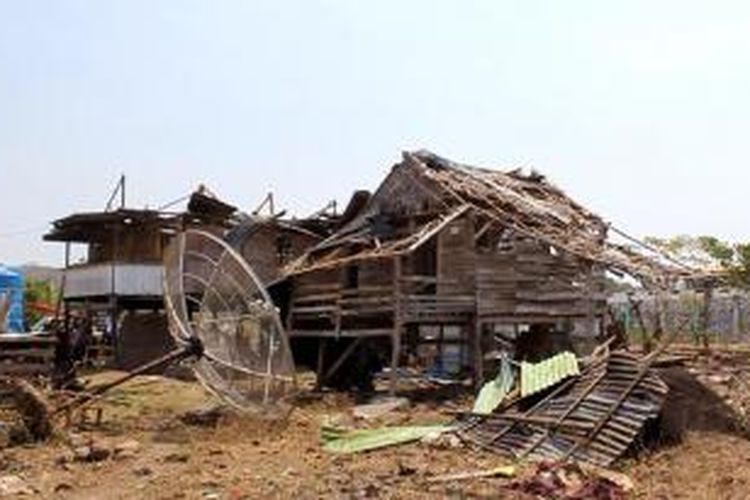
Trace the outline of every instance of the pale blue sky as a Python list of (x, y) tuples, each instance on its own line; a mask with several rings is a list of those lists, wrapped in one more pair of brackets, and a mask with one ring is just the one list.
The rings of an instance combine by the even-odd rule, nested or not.
[(455, 160), (501, 167), (535, 166), (592, 209), (638, 235), (709, 233), (732, 239), (750, 239), (747, 207), (750, 116), (750, 6), (747, 2), (629, 1), (319, 1), (62, 1), (0, 0), (0, 262), (62, 262), (62, 247), (40, 242), (46, 222), (75, 211), (101, 209), (120, 171), (128, 176), (132, 205), (160, 205), (203, 183), (231, 202), (250, 209), (272, 188), (280, 205), (301, 216), (333, 197), (345, 202), (353, 188), (374, 187), (404, 149), (427, 148)]

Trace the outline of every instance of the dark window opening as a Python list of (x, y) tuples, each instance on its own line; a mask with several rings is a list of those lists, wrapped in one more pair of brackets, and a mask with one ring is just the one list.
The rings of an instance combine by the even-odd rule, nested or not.
[(347, 267), (345, 271), (345, 288), (352, 289), (358, 288), (359, 282), (359, 267), (355, 265)]
[(436, 238), (432, 238), (431, 240), (425, 243), (414, 252), (414, 273), (421, 276), (437, 276), (437, 247)]

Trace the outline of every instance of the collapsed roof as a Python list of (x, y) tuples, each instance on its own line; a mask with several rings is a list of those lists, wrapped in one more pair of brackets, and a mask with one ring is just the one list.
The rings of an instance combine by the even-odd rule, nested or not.
[[(545, 242), (555, 249), (567, 252), (589, 262), (600, 264), (614, 272), (627, 274), (648, 285), (664, 284), (689, 273), (685, 268), (655, 256), (648, 256), (633, 249), (607, 240), (608, 223), (576, 202), (539, 173), (524, 174), (518, 170), (506, 172), (463, 165), (440, 157), (428, 151), (404, 152), (402, 162), (394, 166), (389, 175), (357, 215), (337, 231), (287, 267), (286, 274), (291, 275), (339, 266), (349, 262), (408, 254), (437, 234), (452, 221), (470, 212), (487, 228), (494, 225), (511, 229), (521, 235)], [(407, 235), (389, 231), (389, 217), (430, 214)], [(386, 201), (400, 213), (383, 214), (381, 209)], [(429, 206), (414, 206), (414, 199), (430, 199)]]
[[(121, 207), (116, 209), (96, 212), (80, 212), (53, 221), (51, 230), (42, 237), (46, 241), (85, 243), (93, 243), (110, 240), (114, 231), (123, 231), (148, 227), (172, 233), (187, 225), (214, 224), (225, 227), (236, 224), (237, 208), (222, 201), (202, 184), (198, 189), (187, 196), (180, 198), (177, 202), (188, 200), (187, 209), (183, 211), (165, 211), (163, 207), (159, 209), (138, 209)], [(172, 206), (175, 202), (166, 205)]]
[(53, 228), (42, 237), (46, 241), (85, 243), (92, 243), (106, 240), (110, 238), (113, 230), (135, 227), (152, 226), (164, 229), (175, 229), (179, 227), (179, 219), (175, 215), (147, 209), (133, 209), (122, 208), (112, 211), (76, 213), (52, 222)]

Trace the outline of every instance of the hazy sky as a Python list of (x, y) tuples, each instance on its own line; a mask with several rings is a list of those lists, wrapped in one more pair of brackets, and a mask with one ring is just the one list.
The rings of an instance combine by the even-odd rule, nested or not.
[(250, 209), (272, 188), (280, 206), (302, 216), (335, 197), (344, 203), (354, 188), (373, 188), (405, 149), (426, 148), (455, 160), (500, 167), (534, 166), (601, 215), (638, 235), (712, 234), (731, 239), (750, 239), (746, 194), (750, 186), (750, 2), (664, 1), (368, 1), (66, 1), (0, 0), (0, 262), (18, 264), (32, 261), (61, 264), (62, 246), (40, 242), (48, 221), (76, 211), (101, 209), (120, 172), (127, 174), (130, 202), (136, 207), (160, 205), (203, 183), (231, 202)]

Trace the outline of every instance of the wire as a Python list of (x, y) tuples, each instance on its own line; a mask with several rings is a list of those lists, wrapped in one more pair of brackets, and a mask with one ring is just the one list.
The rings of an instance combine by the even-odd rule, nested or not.
[(610, 223), (608, 226), (612, 231), (624, 238), (642, 247), (663, 257), (673, 263), (687, 270), (693, 270), (693, 268), (664, 251), (656, 248), (653, 246), (633, 236), (632, 236), (617, 228)]

